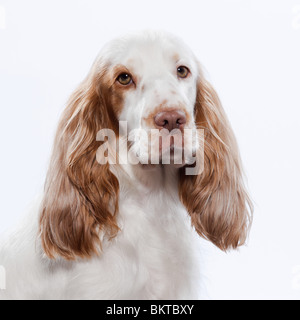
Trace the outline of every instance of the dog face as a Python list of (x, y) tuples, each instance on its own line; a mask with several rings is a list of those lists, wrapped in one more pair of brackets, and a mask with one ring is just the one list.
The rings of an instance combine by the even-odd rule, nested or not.
[[(143, 164), (151, 163), (150, 159), (157, 159), (161, 162), (164, 154), (171, 154), (171, 163), (176, 155), (183, 156), (181, 164), (189, 163), (190, 159), (184, 158), (184, 149), (188, 150), (191, 156), (199, 146), (196, 133), (195, 108), (197, 93), (197, 85), (199, 77), (199, 69), (197, 61), (191, 51), (181, 40), (169, 35), (154, 33), (150, 33), (120, 39), (112, 42), (105, 47), (100, 56), (106, 59), (102, 62), (106, 67), (106, 76), (108, 76), (111, 90), (111, 96), (115, 98), (111, 105), (118, 120), (126, 122), (130, 133), (131, 149)], [(184, 134), (188, 133), (196, 139), (184, 139)], [(177, 158), (176, 163), (180, 164)]]

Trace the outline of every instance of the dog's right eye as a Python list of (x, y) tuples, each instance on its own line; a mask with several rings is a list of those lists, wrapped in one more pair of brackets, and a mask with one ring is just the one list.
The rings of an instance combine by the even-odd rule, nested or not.
[(132, 82), (132, 78), (129, 74), (125, 73), (124, 73), (120, 75), (119, 75), (117, 79), (117, 80), (120, 84), (125, 86), (131, 84)]

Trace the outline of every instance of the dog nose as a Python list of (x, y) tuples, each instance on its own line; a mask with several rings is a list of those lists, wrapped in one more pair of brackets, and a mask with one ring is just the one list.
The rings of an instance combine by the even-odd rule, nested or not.
[(175, 110), (177, 111), (167, 111), (159, 113), (154, 117), (154, 121), (156, 126), (162, 129), (163, 128), (167, 129), (171, 132), (172, 130), (177, 129), (183, 130), (184, 127), (186, 123), (186, 113), (180, 110)]

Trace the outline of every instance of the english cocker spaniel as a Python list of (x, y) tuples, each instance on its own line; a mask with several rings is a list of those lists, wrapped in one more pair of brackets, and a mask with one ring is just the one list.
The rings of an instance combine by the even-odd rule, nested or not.
[(178, 37), (162, 32), (143, 32), (114, 40), (104, 47), (86, 78), (72, 95), (61, 118), (56, 135), (52, 157), (42, 200), (26, 221), (0, 245), (0, 263), (6, 270), (6, 290), (0, 290), (0, 299), (197, 299), (199, 292), (199, 275), (197, 235), (209, 240), (222, 250), (233, 249), (245, 244), (252, 216), (252, 206), (244, 186), (239, 154), (235, 138), (215, 90), (204, 77), (199, 63), (189, 48)]

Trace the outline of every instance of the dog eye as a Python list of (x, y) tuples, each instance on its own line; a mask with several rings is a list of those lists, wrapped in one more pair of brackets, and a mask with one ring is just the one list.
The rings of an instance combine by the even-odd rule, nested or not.
[(117, 81), (121, 84), (125, 86), (128, 85), (132, 83), (132, 78), (129, 74), (125, 73), (122, 73), (124, 74), (119, 75), (117, 79)]
[(181, 66), (177, 68), (177, 74), (179, 78), (187, 78), (190, 72), (188, 68), (184, 66)]

